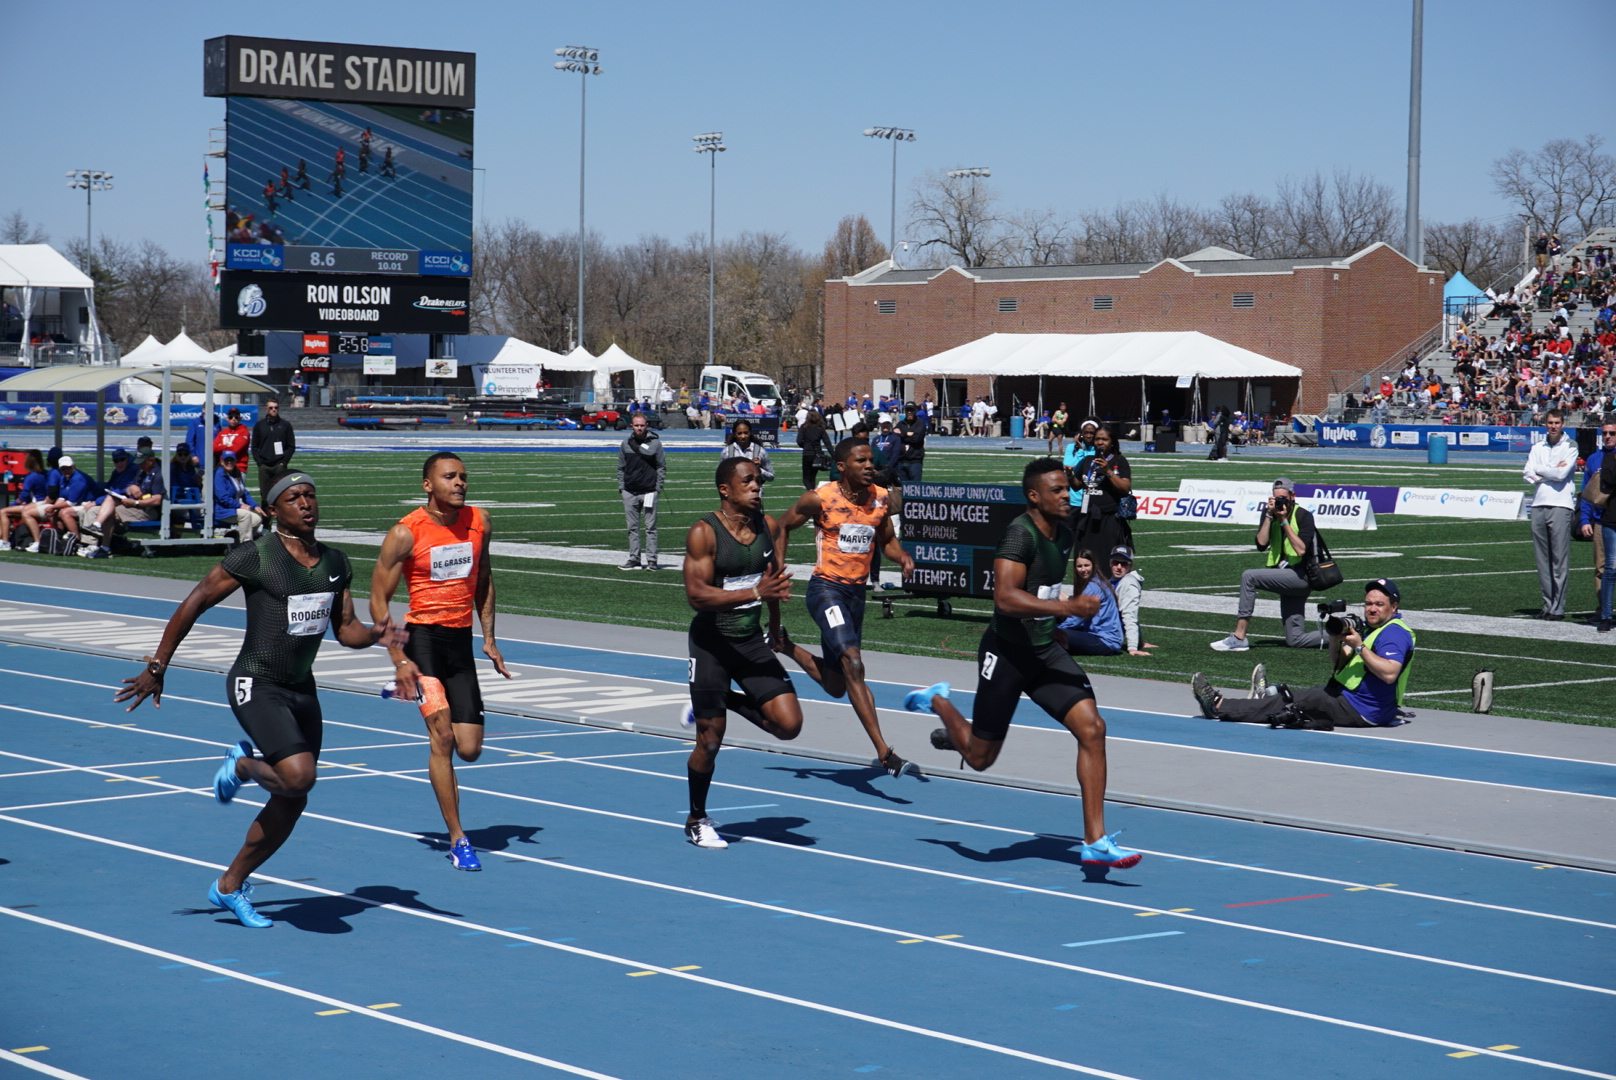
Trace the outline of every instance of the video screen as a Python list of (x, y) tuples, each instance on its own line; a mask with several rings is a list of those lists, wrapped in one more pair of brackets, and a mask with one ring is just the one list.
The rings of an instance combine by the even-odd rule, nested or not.
[(228, 98), (226, 212), (228, 265), (239, 269), (468, 274), (472, 246), (473, 114), (468, 110), (241, 97)]

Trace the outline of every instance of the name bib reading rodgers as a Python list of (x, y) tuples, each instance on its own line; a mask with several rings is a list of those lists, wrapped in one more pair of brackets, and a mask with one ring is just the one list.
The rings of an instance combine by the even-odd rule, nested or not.
[[(760, 584), (762, 573), (756, 573), (747, 575), (731, 575), (724, 578), (722, 588), (726, 591), (747, 591), (751, 590)], [(748, 603), (740, 605), (734, 610), (744, 610), (758, 606), (761, 601), (754, 599)]]
[(335, 594), (330, 592), (288, 595), (287, 602), (288, 634), (295, 636), (322, 636), (329, 626), (331, 609)]
[(473, 545), (469, 542), (434, 546), (430, 550), (430, 576), (432, 581), (443, 581), (464, 579), (469, 576), (473, 562)]

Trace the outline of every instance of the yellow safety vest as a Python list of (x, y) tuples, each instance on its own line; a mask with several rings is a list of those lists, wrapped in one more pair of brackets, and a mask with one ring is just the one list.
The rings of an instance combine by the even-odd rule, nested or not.
[(1399, 626), (1409, 633), (1411, 640), (1410, 650), (1399, 673), (1395, 688), (1395, 699), (1398, 706), (1402, 703), (1417, 640), (1414, 630), (1398, 616), (1374, 629), (1363, 641), (1361, 649), (1339, 670), (1331, 677), (1349, 690), (1355, 690), (1364, 679), (1367, 669), (1362, 652), (1369, 651), (1378, 635), (1389, 626)]
[[(1281, 527), (1279, 542), (1274, 544), (1272, 537), (1272, 530), (1270, 544), (1266, 553), (1266, 564), (1268, 568), (1275, 568), (1283, 558), (1290, 565), (1296, 565), (1295, 560), (1300, 559), (1300, 554), (1292, 548), (1288, 536)], [(1295, 531), (1296, 509), (1294, 505), (1291, 514), (1286, 523)]]

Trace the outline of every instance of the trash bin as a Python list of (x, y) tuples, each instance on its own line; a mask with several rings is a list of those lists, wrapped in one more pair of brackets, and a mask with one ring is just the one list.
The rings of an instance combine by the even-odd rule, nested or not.
[(1010, 418), (1010, 437), (1012, 441), (1018, 441), (1024, 437), (1025, 431), (1025, 419), (1019, 415)]
[(1429, 464), (1446, 464), (1448, 459), (1448, 439), (1446, 435), (1434, 434), (1428, 437), (1427, 443)]

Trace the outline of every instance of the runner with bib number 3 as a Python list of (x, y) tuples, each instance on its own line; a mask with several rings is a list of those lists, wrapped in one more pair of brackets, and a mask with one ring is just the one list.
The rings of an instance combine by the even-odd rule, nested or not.
[(1081, 792), (1084, 831), (1078, 857), (1084, 866), (1125, 869), (1140, 862), (1141, 853), (1118, 847), (1105, 829), (1106, 729), (1088, 676), (1053, 638), (1056, 622), (1068, 616), (1093, 617), (1101, 600), (1092, 594), (1062, 598), (1061, 587), (1073, 563), (1073, 534), (1064, 522), (1068, 512), (1068, 478), (1061, 462), (1047, 456), (1027, 463), (1022, 482), (1029, 509), (1010, 523), (994, 559), (993, 616), (980, 641), (974, 715), (968, 722), (950, 700), (950, 685), (944, 681), (906, 695), (905, 707), (914, 712), (935, 712), (945, 724), (931, 735), (934, 748), (957, 750), (973, 770), (984, 771), (997, 760), (1020, 696), (1024, 693), (1079, 740), (1076, 770)]
[(466, 504), (467, 474), (463, 461), (451, 452), (436, 452), (426, 459), (422, 472), (427, 501), (392, 527), (385, 538), (373, 572), (370, 600), (372, 619), (382, 619), (402, 577), (407, 580), (409, 643), (389, 650), (395, 666), (395, 695), (418, 703), (430, 737), (429, 778), (445, 823), (450, 847), (448, 858), (457, 870), (479, 871), (482, 864), (462, 828), (453, 756), (472, 763), (481, 755), (484, 732), (484, 712), (472, 646), (473, 612), (481, 619), (484, 653), (502, 677), (511, 678), (495, 638), (495, 600), (490, 558), (491, 524), (487, 511)]
[(211, 904), (229, 911), (245, 926), (264, 929), (274, 924), (253, 907), (248, 876), (276, 852), (294, 830), (315, 780), (324, 727), (312, 667), (327, 629), (346, 647), (362, 650), (381, 640), (391, 646), (401, 642), (403, 633), (385, 613), (369, 628), (357, 620), (350, 595), (351, 569), (345, 554), (314, 539), (319, 509), (314, 482), (306, 473), (291, 472), (269, 488), (264, 503), (274, 518), (274, 529), (257, 540), (232, 546), (219, 564), (190, 593), (167, 623), (157, 650), (141, 673), (127, 680), (114, 697), (131, 711), (149, 697), (160, 708), (165, 671), (176, 650), (202, 614), (240, 588), (245, 591), (246, 627), (240, 651), (226, 678), (229, 702), (239, 724), (251, 739), (231, 747), (212, 784), (218, 802), (229, 803), (245, 781), (254, 780), (270, 795), (233, 860), (208, 891)]

